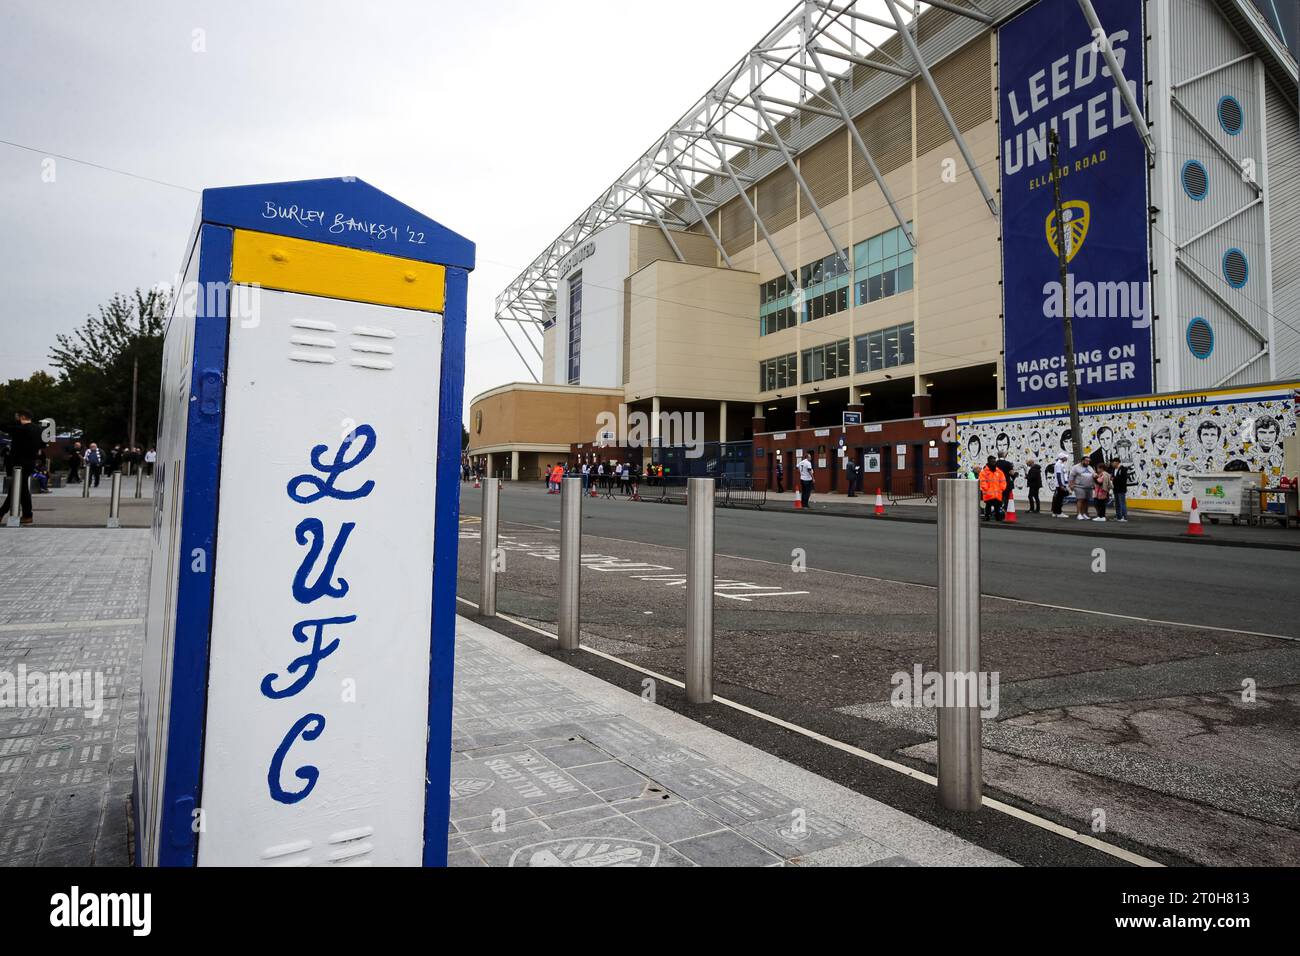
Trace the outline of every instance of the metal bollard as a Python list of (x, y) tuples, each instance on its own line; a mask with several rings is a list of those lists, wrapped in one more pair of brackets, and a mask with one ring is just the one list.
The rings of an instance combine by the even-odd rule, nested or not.
[(686, 688), (688, 703), (707, 704), (713, 701), (712, 675), (715, 578), (714, 531), (714, 480), (709, 478), (689, 478), (687, 488), (688, 525), (686, 645), (687, 649)]
[(481, 531), (480, 604), (480, 615), (493, 618), (496, 614), (496, 554), (498, 543), (500, 479), (490, 478), (484, 481), (482, 490)]
[(138, 499), (142, 499), (142, 493), (144, 472), (142, 466), (135, 471), (135, 479), (134, 498)]
[(90, 497), (90, 489), (91, 483), (89, 466), (83, 464), (81, 497), (86, 498)]
[[(980, 534), (978, 484), (954, 478), (938, 481), (938, 668), (947, 689), (962, 684), (949, 675), (978, 675), (980, 666)], [(938, 784), (941, 804), (949, 810), (978, 811), (982, 802), (982, 728), (978, 696), (965, 700), (965, 706), (950, 706), (948, 701), (938, 711)], [(973, 694), (976, 683), (965, 684)]]
[(120, 528), (121, 482), (121, 474), (115, 471), (111, 477), (109, 512), (106, 528)]
[(563, 478), (561, 485), (561, 507), (558, 634), (561, 650), (578, 650), (580, 639), (581, 526), (582, 490), (580, 477)]
[(21, 527), (21, 491), (23, 481), (27, 480), (22, 468), (15, 466), (12, 471), (9, 493), (10, 510), (6, 522), (8, 527)]

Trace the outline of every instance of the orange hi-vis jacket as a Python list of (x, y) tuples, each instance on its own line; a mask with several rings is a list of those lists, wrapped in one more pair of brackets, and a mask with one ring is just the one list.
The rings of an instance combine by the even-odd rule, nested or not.
[(1007, 487), (1006, 475), (998, 467), (990, 468), (986, 466), (981, 472), (979, 478), (979, 484), (982, 500), (986, 501), (993, 500), (1000, 500)]
[(559, 466), (552, 467), (551, 480), (557, 484), (563, 481), (564, 475), (563, 468)]

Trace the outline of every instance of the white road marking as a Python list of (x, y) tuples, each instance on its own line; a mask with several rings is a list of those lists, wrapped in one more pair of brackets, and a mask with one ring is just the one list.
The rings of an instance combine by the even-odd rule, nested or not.
[[(897, 762), (722, 697), (715, 696), (714, 701), (718, 703), (885, 768), (936, 787), (938, 783), (937, 778)], [(1102, 841), (1001, 801), (985, 797), (982, 806), (1015, 818), (1136, 866), (1162, 868), (1164, 864)], [(679, 688), (686, 687), (682, 682), (586, 645), (580, 645), (581, 650)], [(558, 636), (520, 620), (498, 612), (497, 617), (510, 623), (558, 642)], [(458, 596), (458, 601), (477, 610), (479, 605)]]
[[(1056, 610), (1157, 625), (1179, 627), (1212, 632), (1267, 638), (1300, 643), (1300, 636), (1251, 631), (1186, 622), (1149, 618), (1090, 609), (1049, 604), (984, 592), (981, 597), (1027, 606)], [(914, 587), (932, 591), (937, 590), (937, 586), (923, 583), (810, 567), (806, 570), (870, 581)], [(786, 569), (786, 564), (750, 557), (718, 553), (715, 557), (763, 564)], [(668, 546), (612, 537), (592, 535), (610, 541), (675, 550)], [(511, 522), (524, 527), (546, 529), (520, 522)]]

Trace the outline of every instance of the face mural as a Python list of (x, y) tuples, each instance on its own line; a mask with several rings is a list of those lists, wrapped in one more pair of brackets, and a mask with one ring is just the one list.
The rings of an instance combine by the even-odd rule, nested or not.
[[(1116, 457), (1133, 472), (1128, 494), (1131, 499), (1179, 500), (1191, 493), (1193, 474), (1231, 470), (1264, 471), (1271, 486), (1283, 476), (1282, 441), (1297, 436), (1297, 407), (1300, 391), (1274, 388), (1259, 391), (1162, 397), (1125, 402), (1122, 407), (1084, 408), (1080, 423), (1087, 453), (1101, 451), (1108, 462)], [(1020, 470), (1015, 488), (1024, 489), (1025, 462), (1031, 457), (1044, 467), (1044, 484), (1051, 488), (1051, 467), (1061, 452), (1074, 455), (1068, 412), (1056, 408), (1037, 413), (1009, 412), (1001, 416), (958, 417), (960, 468), (983, 465), (983, 459), (972, 454), (976, 449), (995, 448)]]

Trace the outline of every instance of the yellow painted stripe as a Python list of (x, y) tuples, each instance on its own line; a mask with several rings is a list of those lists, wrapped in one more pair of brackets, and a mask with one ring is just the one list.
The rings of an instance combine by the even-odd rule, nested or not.
[(285, 291), (360, 302), (441, 313), (445, 303), (445, 266), (327, 244), (245, 230), (235, 230), (231, 281)]

